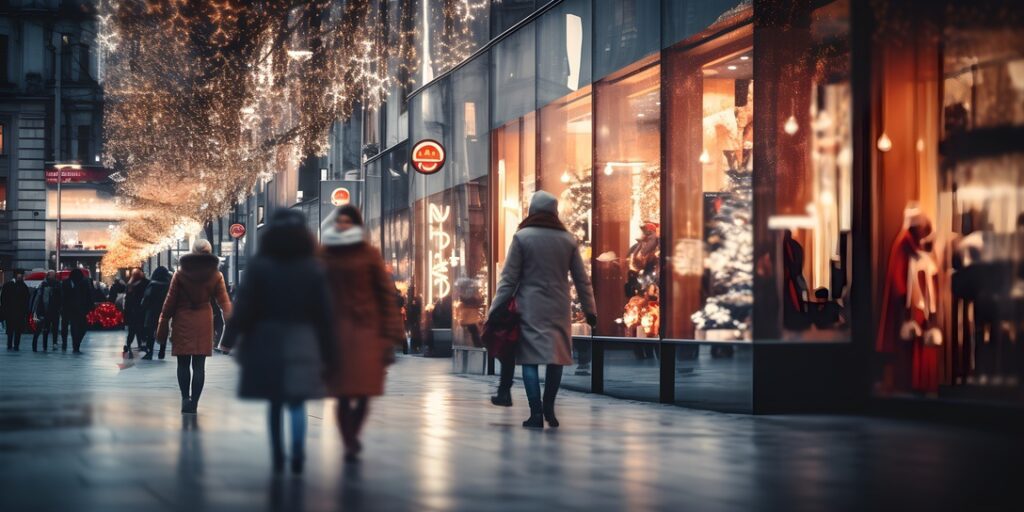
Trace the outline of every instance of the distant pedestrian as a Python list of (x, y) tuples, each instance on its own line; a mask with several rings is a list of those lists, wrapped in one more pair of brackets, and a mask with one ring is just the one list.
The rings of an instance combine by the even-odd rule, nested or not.
[(143, 348), (144, 313), (142, 309), (142, 302), (146, 288), (150, 282), (141, 269), (135, 268), (132, 272), (125, 294), (124, 303), (124, 314), (127, 331), (127, 337), (123, 352), (127, 358), (133, 358), (131, 346), (134, 340), (138, 345), (141, 352)]
[(216, 300), (228, 319), (231, 313), (231, 303), (226, 291), (224, 280), (218, 269), (219, 259), (211, 254), (212, 248), (208, 240), (198, 239), (193, 245), (192, 252), (181, 257), (179, 261), (180, 270), (174, 274), (161, 312), (157, 332), (157, 341), (164, 345), (169, 335), (172, 345), (172, 355), (177, 357), (177, 377), (182, 399), (182, 413), (195, 413), (205, 381), (205, 359), (213, 354), (213, 312), (210, 303), (211, 297)]
[(0, 313), (6, 325), (7, 341), (7, 350), (20, 351), (20, 340), (27, 323), (29, 311), (30, 291), (24, 280), (24, 271), (17, 270), (13, 279), (4, 284), (0, 292)]
[(123, 280), (120, 277), (116, 278), (107, 291), (107, 301), (117, 304), (121, 295), (127, 292), (127, 287)]
[[(588, 323), (592, 326), (596, 324), (596, 308), (590, 279), (586, 272), (575, 237), (567, 231), (557, 215), (559, 202), (553, 195), (540, 190), (532, 196), (528, 215), (521, 223), (511, 243), (496, 293), (490, 309), (492, 314), (514, 298), (520, 315), (522, 335), (515, 359), (521, 365), (531, 415), (522, 425), (529, 428), (543, 428), (545, 419), (552, 428), (560, 424), (555, 415), (554, 405), (562, 375), (563, 366), (572, 364), (571, 323), (571, 299), (567, 274), (571, 276)], [(511, 403), (510, 392), (514, 367), (503, 364), (497, 402), (506, 400)], [(543, 399), (540, 393), (538, 367), (541, 363), (547, 366)]]
[(238, 391), (240, 398), (269, 400), (269, 422), (274, 473), (283, 472), (286, 459), (283, 438), (283, 409), (288, 408), (291, 427), (291, 469), (296, 474), (303, 470), (306, 423), (305, 400), (325, 397), (324, 383), (325, 362), (331, 359), (334, 342), (329, 293), (324, 272), (314, 257), (316, 242), (306, 226), (305, 216), (296, 210), (282, 209), (273, 216), (260, 237), (257, 256), (251, 261), (237, 294), (233, 313), (227, 324), (221, 346), (227, 352), (237, 345), (241, 374)]
[(32, 348), (33, 352), (37, 351), (38, 340), (41, 334), (43, 341), (42, 347), (44, 352), (48, 351), (48, 338), (52, 335), (52, 344), (55, 351), (57, 347), (60, 326), (61, 297), (61, 287), (54, 270), (50, 270), (36, 290), (32, 306), (32, 313), (36, 321), (36, 330), (33, 336)]
[[(140, 313), (142, 325), (141, 335), (146, 347), (146, 353), (142, 359), (151, 360), (153, 355), (156, 333), (161, 313), (169, 288), (171, 277), (169, 270), (164, 266), (158, 266), (153, 272), (150, 280), (144, 291), (140, 307)], [(166, 341), (160, 343), (158, 358), (162, 360), (165, 356)]]
[[(93, 298), (94, 291), (89, 281), (85, 276), (81, 269), (76, 268), (71, 271), (67, 280), (62, 283), (61, 291), (62, 303), (62, 314), (67, 320), (72, 340), (73, 353), (80, 354), (82, 343), (86, 334), (87, 322), (87, 316), (92, 310), (95, 304)], [(66, 336), (62, 342), (62, 352), (67, 350)]]
[(339, 208), (322, 227), (321, 241), (324, 246), (322, 254), (332, 295), (335, 326), (335, 357), (329, 362), (332, 370), (327, 384), (329, 393), (338, 398), (337, 418), (345, 448), (347, 461), (356, 461), (361, 450), (360, 433), (368, 414), (368, 398), (383, 394), (386, 367), (394, 361), (395, 350), (405, 339), (402, 323), (394, 295), (394, 285), (379, 251), (366, 242), (361, 214), (357, 208), (347, 205)]

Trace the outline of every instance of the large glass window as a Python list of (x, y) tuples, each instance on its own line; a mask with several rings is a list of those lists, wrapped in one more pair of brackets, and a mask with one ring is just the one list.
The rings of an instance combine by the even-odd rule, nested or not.
[(945, 27), (913, 12), (894, 12), (901, 22), (882, 28), (875, 51), (881, 66), (875, 106), (879, 121), (874, 126), (872, 145), (877, 154), (872, 174), (874, 206), (875, 277), (873, 295), (878, 329), (875, 347), (879, 369), (875, 387), (879, 394), (973, 400), (1022, 401), (1024, 303), (1024, 153), (1019, 141), (1024, 119), (1024, 33), (998, 10), (981, 4), (961, 7), (949, 2), (943, 19), (952, 21)]
[(596, 171), (594, 222), (593, 274), (599, 321), (597, 335), (658, 338), (660, 321), (660, 164), (661, 160), (660, 93), (660, 67), (655, 63), (642, 63), (623, 74), (612, 77), (595, 85)]
[(544, 49), (537, 54), (537, 106), (541, 107), (555, 100), (577, 91), (591, 83), (592, 77), (591, 66), (592, 60), (592, 10), (590, 0), (567, 0), (545, 13), (537, 23), (538, 47)]
[(534, 11), (536, 3), (544, 3), (543, 0), (538, 1), (532, 0), (496, 0), (491, 3), (491, 27), (493, 35), (497, 35), (510, 28), (517, 23), (528, 16)]
[(533, 112), (492, 131), (492, 203), (496, 212), (494, 229), (496, 254), (494, 254), (495, 266), (495, 279), (499, 278), (513, 237), (520, 223), (528, 211), (529, 200), (536, 189), (536, 116)]
[(536, 77), (535, 60), (535, 32), (533, 24), (519, 30), (514, 34), (498, 43), (491, 52), (492, 73), (491, 78), (492, 90), (491, 103), (492, 127), (498, 127), (535, 109)]
[(661, 2), (649, 0), (595, 0), (594, 5), (595, 20), (594, 43), (594, 78), (601, 78), (638, 61), (642, 58), (660, 49), (661, 10)]
[[(591, 218), (593, 213), (592, 198), (592, 152), (593, 142), (592, 95), (590, 87), (586, 87), (552, 103), (540, 110), (538, 188), (553, 194), (559, 199), (559, 216), (566, 227), (578, 240), (582, 258), (589, 274), (591, 262)], [(564, 382), (576, 389), (590, 390), (591, 341), (583, 339), (574, 342), (577, 368), (571, 375), (567, 374)], [(591, 334), (574, 287), (570, 287), (572, 302), (572, 333), (576, 336), (586, 336)]]
[(662, 44), (667, 47), (701, 32), (707, 33), (728, 27), (736, 22), (741, 22), (749, 19), (750, 9), (750, 2), (741, 0), (670, 0), (661, 2), (663, 8), (662, 23)]

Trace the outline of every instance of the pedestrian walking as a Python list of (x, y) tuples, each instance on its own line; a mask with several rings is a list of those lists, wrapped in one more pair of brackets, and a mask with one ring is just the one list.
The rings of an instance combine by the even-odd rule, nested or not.
[[(530, 416), (522, 425), (529, 428), (543, 428), (545, 419), (551, 427), (559, 426), (554, 405), (562, 375), (563, 366), (572, 364), (570, 288), (566, 276), (571, 276), (588, 323), (592, 326), (596, 324), (596, 308), (590, 279), (586, 272), (575, 237), (568, 232), (558, 217), (558, 199), (550, 193), (539, 191), (532, 196), (528, 215), (521, 223), (513, 238), (489, 313), (493, 314), (503, 308), (514, 298), (519, 312), (522, 334), (515, 360), (522, 365), (523, 378), (530, 409)], [(514, 366), (503, 364), (497, 399), (511, 403), (510, 393)], [(538, 365), (547, 365), (543, 398), (540, 393)]]
[(323, 225), (321, 235), (322, 255), (333, 300), (333, 313), (335, 324), (335, 344), (334, 357), (328, 362), (331, 370), (327, 384), (329, 393), (338, 398), (337, 419), (345, 448), (347, 461), (356, 461), (362, 449), (360, 434), (368, 414), (369, 398), (383, 394), (386, 367), (394, 361), (396, 347), (405, 340), (399, 311), (394, 296), (394, 285), (379, 251), (366, 242), (361, 214), (357, 208), (347, 205), (339, 208)]
[(24, 271), (17, 270), (13, 279), (5, 284), (0, 289), (0, 313), (6, 325), (7, 341), (7, 350), (19, 351), (21, 337), (26, 326), (28, 318), (30, 302), (30, 291), (24, 280)]
[[(61, 287), (62, 309), (62, 314), (67, 320), (72, 340), (73, 353), (81, 354), (81, 346), (86, 334), (87, 322), (87, 314), (92, 311), (95, 304), (93, 299), (94, 295), (93, 288), (81, 269), (75, 268), (69, 274), (69, 278), (63, 282)], [(62, 351), (67, 351), (67, 338), (62, 336)]]
[(50, 270), (36, 290), (32, 306), (32, 312), (36, 322), (36, 330), (33, 335), (32, 348), (33, 352), (37, 351), (38, 340), (41, 334), (43, 340), (42, 347), (44, 352), (48, 352), (48, 338), (52, 335), (52, 344), (55, 351), (57, 348), (60, 325), (61, 296), (61, 287), (54, 270)]
[(150, 281), (141, 269), (137, 268), (132, 271), (129, 282), (126, 287), (124, 302), (124, 314), (127, 331), (126, 343), (123, 350), (124, 355), (129, 359), (133, 357), (131, 346), (134, 340), (141, 351), (143, 349), (144, 313), (142, 309), (142, 302), (146, 288)]
[(212, 248), (208, 240), (198, 239), (193, 245), (192, 252), (181, 257), (179, 261), (180, 270), (173, 275), (162, 309), (157, 330), (157, 341), (163, 345), (170, 336), (173, 354), (177, 359), (177, 377), (182, 399), (182, 413), (196, 413), (205, 380), (205, 359), (213, 354), (213, 313), (210, 302), (213, 297), (229, 319), (231, 314), (231, 303), (227, 293), (223, 277), (219, 270), (219, 259), (211, 254)]
[(258, 254), (250, 263), (237, 294), (233, 313), (226, 326), (221, 348), (227, 352), (237, 346), (241, 374), (238, 391), (240, 398), (269, 400), (268, 415), (274, 473), (283, 472), (286, 458), (283, 437), (283, 410), (287, 408), (291, 427), (291, 470), (298, 475), (303, 470), (306, 423), (305, 401), (324, 397), (326, 392), (324, 384), (325, 362), (331, 360), (334, 342), (329, 291), (324, 272), (315, 258), (316, 241), (306, 227), (306, 218), (301, 212), (285, 208), (275, 214), (260, 237)]
[[(166, 266), (158, 266), (151, 275), (149, 283), (145, 288), (140, 306), (140, 313), (142, 325), (141, 335), (146, 347), (146, 353), (141, 359), (152, 360), (157, 329), (161, 312), (170, 286), (171, 275)], [(161, 342), (158, 357), (162, 361), (165, 357), (166, 342)]]

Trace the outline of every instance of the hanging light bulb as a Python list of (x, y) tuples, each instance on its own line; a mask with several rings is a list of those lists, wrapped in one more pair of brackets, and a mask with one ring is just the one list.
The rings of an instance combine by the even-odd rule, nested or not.
[(884, 131), (877, 141), (877, 149), (883, 152), (887, 152), (892, 149), (892, 141)]
[(699, 162), (702, 164), (709, 164), (711, 160), (708, 152), (707, 149), (703, 149), (699, 157)]
[(918, 138), (916, 145), (916, 148), (918, 152), (924, 152), (926, 148), (925, 142), (922, 138)]
[(562, 183), (569, 183), (571, 177), (568, 171), (566, 171), (568, 170), (564, 171), (560, 178)]
[(612, 163), (607, 163), (604, 169), (604, 174), (610, 176), (613, 174), (613, 168), (611, 164)]
[(799, 126), (795, 116), (791, 115), (786, 121), (784, 125), (784, 130), (786, 134), (792, 135), (796, 134), (799, 130)]

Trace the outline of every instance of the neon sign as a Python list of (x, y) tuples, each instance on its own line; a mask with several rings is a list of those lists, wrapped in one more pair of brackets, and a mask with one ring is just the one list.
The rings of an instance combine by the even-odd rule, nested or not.
[(450, 217), (450, 206), (442, 206), (431, 203), (428, 207), (428, 245), (429, 249), (428, 254), (429, 275), (430, 285), (428, 291), (428, 302), (432, 304), (436, 298), (443, 298), (451, 292), (451, 286), (449, 274), (449, 259), (446, 255), (452, 244), (451, 235), (444, 231), (445, 224)]

